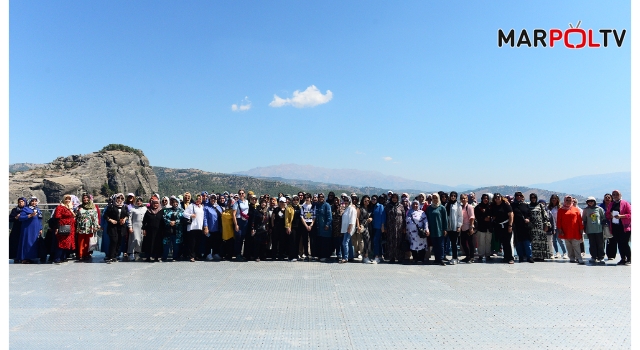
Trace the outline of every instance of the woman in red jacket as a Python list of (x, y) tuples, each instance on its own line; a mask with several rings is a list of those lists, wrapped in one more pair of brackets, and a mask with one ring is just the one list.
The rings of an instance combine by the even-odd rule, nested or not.
[(67, 255), (75, 249), (75, 228), (76, 224), (75, 215), (71, 201), (71, 196), (67, 194), (63, 196), (63, 199), (60, 205), (56, 207), (53, 218), (57, 219), (54, 229), (55, 238), (57, 242), (55, 246), (54, 259), (54, 263), (58, 264), (67, 260)]
[(563, 206), (558, 210), (557, 219), (557, 223), (558, 237), (564, 239), (570, 260), (570, 262), (577, 262), (580, 264), (584, 264), (581, 254), (580, 247), (580, 243), (583, 238), (583, 223), (580, 211), (577, 207), (573, 206), (572, 196), (566, 196), (564, 199)]

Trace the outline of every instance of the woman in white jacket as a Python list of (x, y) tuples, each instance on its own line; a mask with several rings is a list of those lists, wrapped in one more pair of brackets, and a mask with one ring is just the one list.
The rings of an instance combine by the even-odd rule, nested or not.
[(449, 199), (446, 204), (447, 217), (448, 217), (447, 231), (450, 241), (452, 254), (452, 258), (450, 262), (450, 265), (458, 264), (458, 238), (460, 234), (463, 221), (463, 216), (462, 209), (460, 204), (457, 200), (458, 196), (458, 192), (452, 191), (449, 196)]
[(204, 234), (203, 228), (204, 220), (204, 208), (202, 204), (202, 195), (198, 194), (196, 197), (195, 202), (188, 205), (184, 211), (183, 216), (192, 221), (187, 226), (187, 230), (185, 240), (185, 253), (191, 262), (195, 262), (195, 253), (196, 241), (198, 240), (199, 236)]
[(144, 205), (142, 197), (137, 197), (132, 208), (129, 210), (128, 230), (129, 228), (128, 250), (123, 258), (123, 262), (129, 259), (136, 261), (142, 249), (143, 236), (142, 231), (143, 218), (147, 210), (146, 204)]

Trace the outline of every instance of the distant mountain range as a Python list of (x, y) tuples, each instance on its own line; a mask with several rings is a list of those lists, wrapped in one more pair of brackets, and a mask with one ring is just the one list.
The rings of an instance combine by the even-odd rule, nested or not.
[(41, 167), (43, 167), (47, 164), (27, 163), (17, 163), (9, 165), (9, 172), (12, 173), (29, 170)]
[(598, 200), (602, 199), (605, 193), (610, 193), (616, 189), (621, 191), (623, 198), (630, 199), (631, 195), (631, 172), (618, 172), (614, 173), (580, 176), (558, 181), (546, 183), (541, 183), (529, 185), (531, 187), (543, 188), (556, 191), (579, 194), (586, 197), (593, 196)]
[(272, 166), (255, 168), (245, 171), (233, 173), (239, 175), (244, 175), (256, 177), (274, 178), (303, 180), (316, 182), (364, 187), (375, 187), (383, 189), (410, 189), (417, 192), (446, 191), (463, 191), (476, 187), (471, 185), (465, 185), (451, 186), (407, 179), (402, 177), (386, 175), (376, 171), (366, 171), (354, 169), (333, 169), (325, 168), (309, 165), (286, 164)]

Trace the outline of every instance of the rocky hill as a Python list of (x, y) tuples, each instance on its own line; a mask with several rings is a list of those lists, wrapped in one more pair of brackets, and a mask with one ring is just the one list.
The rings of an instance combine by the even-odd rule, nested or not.
[(141, 151), (120, 145), (108, 145), (100, 151), (84, 155), (73, 155), (65, 157), (60, 157), (49, 163), (36, 168), (9, 174), (9, 195), (12, 202), (18, 197), (23, 196), (27, 197), (33, 195), (48, 203), (58, 203), (64, 193), (79, 195), (84, 192), (93, 194), (96, 202), (101, 202), (114, 193), (120, 192), (124, 193), (132, 192), (138, 195), (148, 195), (158, 191), (158, 180), (146, 157)]
[(9, 167), (9, 172), (12, 173), (33, 169), (41, 167), (42, 167), (46, 164), (28, 163), (14, 163), (16, 164), (11, 164)]

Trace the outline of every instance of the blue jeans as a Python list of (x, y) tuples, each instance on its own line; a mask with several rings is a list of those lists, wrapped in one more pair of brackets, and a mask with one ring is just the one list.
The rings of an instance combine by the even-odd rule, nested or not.
[(375, 229), (374, 227), (373, 232), (373, 251), (375, 256), (381, 257), (382, 256), (382, 252), (381, 241), (382, 237), (381, 229)]
[[(351, 234), (347, 233), (344, 233), (342, 244), (343, 259), (353, 259), (354, 257), (354, 253)], [(347, 257), (344, 256), (347, 255)]]
[(235, 240), (235, 256), (237, 257), (241, 256), (242, 250), (243, 245), (246, 232), (246, 228), (248, 221), (243, 220), (240, 218), (237, 219), (239, 230), (240, 231), (236, 231), (234, 236)]
[(523, 260), (530, 259), (532, 256), (531, 243), (528, 239), (523, 241), (519, 241), (515, 243), (518, 256), (521, 261)]
[(443, 257), (447, 255), (452, 255), (451, 246), (451, 240), (449, 235), (443, 237), (443, 245), (444, 253)]
[(444, 238), (446, 237), (436, 237), (432, 236), (431, 241), (433, 245), (433, 253), (435, 260), (436, 263), (440, 263), (444, 258)]
[(166, 261), (168, 259), (169, 249), (170, 251), (170, 246), (173, 247), (173, 259), (176, 260), (180, 257), (180, 244), (176, 243), (176, 235), (172, 235), (166, 238), (165, 237), (166, 242), (163, 246), (163, 254), (162, 258)]
[(567, 252), (564, 242), (562, 239), (558, 239), (558, 235), (557, 232), (554, 232), (553, 237), (553, 242), (554, 248), (556, 252), (559, 252), (558, 248), (558, 244), (560, 246), (563, 252), (563, 254), (566, 254)]

